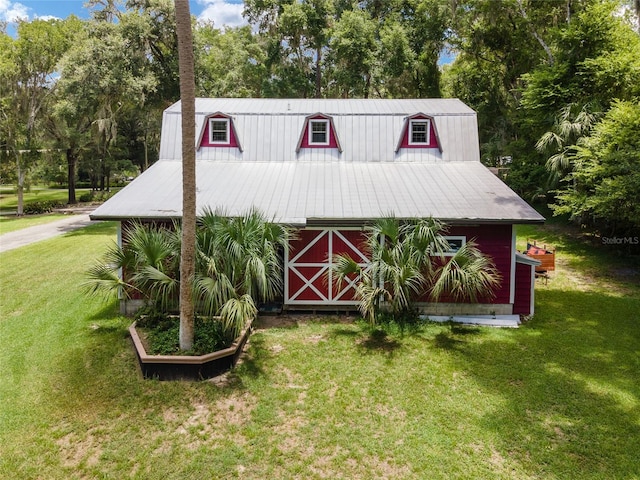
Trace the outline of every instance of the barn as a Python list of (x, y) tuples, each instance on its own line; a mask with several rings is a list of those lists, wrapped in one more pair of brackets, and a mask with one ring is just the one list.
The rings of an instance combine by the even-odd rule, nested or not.
[[(366, 264), (367, 256), (361, 247), (364, 226), (372, 220), (391, 214), (400, 219), (435, 217), (449, 224), (448, 238), (452, 251), (474, 238), (483, 252), (492, 257), (504, 280), (492, 300), (474, 304), (438, 302), (420, 304), (425, 312), (442, 315), (467, 314), (533, 314), (534, 260), (516, 252), (514, 225), (541, 222), (545, 219), (481, 163), (476, 112), (457, 99), (196, 99), (196, 141), (197, 210), (220, 208), (230, 216), (239, 216), (255, 206), (276, 222), (297, 228), (298, 233), (284, 259), (285, 289), (281, 304), (285, 310), (314, 309), (352, 309), (356, 304), (352, 284), (337, 289), (328, 275), (333, 254), (346, 253)], [(93, 220), (119, 220), (121, 227), (132, 220), (167, 221), (181, 218), (182, 185), (181, 178), (181, 106), (179, 102), (164, 111), (158, 162), (91, 214)]]

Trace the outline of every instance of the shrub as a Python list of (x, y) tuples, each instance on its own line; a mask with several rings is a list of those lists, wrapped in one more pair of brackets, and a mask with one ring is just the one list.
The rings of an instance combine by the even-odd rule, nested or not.
[(194, 325), (194, 345), (192, 350), (186, 352), (179, 349), (179, 317), (153, 313), (149, 317), (141, 316), (136, 326), (146, 333), (148, 353), (154, 355), (171, 355), (175, 354), (192, 355), (201, 355), (228, 348), (233, 342), (234, 338), (218, 319), (203, 317), (196, 317)]
[(24, 206), (24, 214), (33, 215), (40, 214), (49, 213), (55, 208), (59, 208), (63, 205), (58, 202), (52, 201), (39, 201), (35, 202), (32, 202)]
[(83, 202), (84, 203), (93, 201), (94, 197), (94, 192), (86, 192), (81, 195), (78, 197), (79, 202)]
[[(264, 215), (254, 210), (240, 217), (228, 218), (207, 210), (199, 220), (197, 236), (197, 260), (193, 294), (197, 313), (205, 317), (221, 316), (220, 320), (226, 330), (235, 337), (243, 330), (248, 319), (254, 318), (257, 313), (257, 304), (271, 300), (281, 294), (283, 285), (282, 258), (280, 252), (288, 247), (288, 229), (268, 222)], [(122, 247), (114, 246), (106, 254), (104, 260), (89, 271), (88, 291), (92, 293), (121, 291), (127, 294), (136, 291), (149, 303), (157, 306), (164, 312), (175, 311), (179, 302), (180, 274), (179, 270), (181, 237), (179, 223), (172, 229), (162, 226), (135, 224), (125, 232), (126, 242)], [(123, 280), (118, 273), (118, 268), (123, 268), (129, 275)]]

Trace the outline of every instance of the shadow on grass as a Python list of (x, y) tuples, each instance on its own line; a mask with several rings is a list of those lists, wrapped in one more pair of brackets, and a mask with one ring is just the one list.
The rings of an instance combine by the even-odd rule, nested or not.
[[(90, 316), (86, 317), (88, 321), (97, 321), (112, 320), (118, 318), (122, 316), (119, 312), (119, 308), (117, 300), (105, 300), (100, 310)], [(130, 320), (133, 322), (133, 319)]]
[(382, 329), (373, 329), (368, 336), (358, 343), (359, 347), (369, 353), (377, 352), (386, 354), (390, 357), (392, 357), (396, 351), (402, 347), (402, 344), (397, 340), (391, 337), (389, 337), (386, 331)]
[(361, 331), (355, 329), (351, 329), (338, 327), (331, 329), (329, 336), (330, 338), (347, 337), (355, 338), (361, 335)]
[(434, 345), (438, 348), (448, 350), (456, 350), (462, 346), (465, 342), (461, 340), (457, 339), (452, 335), (450, 331), (445, 332), (441, 332), (435, 335), (434, 340)]
[(95, 224), (91, 224), (85, 227), (65, 233), (64, 237), (75, 237), (89, 235), (115, 235), (116, 231), (117, 222), (107, 221), (96, 221)]
[(508, 335), (495, 335), (462, 346), (454, 341), (452, 358), (487, 391), (498, 393), (503, 401), (503, 407), (480, 418), (481, 427), (494, 430), (501, 442), (499, 449), (509, 454), (510, 460), (518, 462), (534, 476), (538, 474), (541, 464), (549, 478), (588, 478), (598, 471), (597, 478), (635, 478), (640, 472), (637, 454), (640, 449), (640, 365), (637, 354), (640, 349), (640, 327), (639, 323), (640, 299), (587, 292), (547, 290), (540, 292), (538, 313), (532, 322)]
[(264, 375), (264, 365), (271, 355), (268, 349), (265, 345), (265, 341), (263, 337), (254, 333), (250, 336), (246, 347), (240, 362), (231, 372), (231, 377), (235, 378), (240, 382), (235, 386), (241, 386), (241, 376), (247, 376), (255, 378)]

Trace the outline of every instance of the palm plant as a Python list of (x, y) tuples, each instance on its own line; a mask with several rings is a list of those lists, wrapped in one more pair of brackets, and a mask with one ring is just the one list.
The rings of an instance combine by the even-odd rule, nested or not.
[(283, 280), (282, 252), (288, 247), (289, 230), (285, 227), (268, 222), (265, 216), (254, 208), (242, 217), (230, 218), (208, 208), (199, 220), (200, 227), (198, 231), (198, 263), (196, 271), (195, 285), (197, 296), (205, 310), (210, 313), (219, 311), (223, 321), (230, 329), (238, 331), (242, 329), (247, 318), (253, 318), (257, 312), (257, 302), (271, 300), (282, 292)]
[[(248, 319), (253, 319), (258, 312), (258, 302), (271, 300), (283, 291), (282, 252), (288, 246), (289, 230), (285, 227), (269, 223), (264, 215), (254, 209), (241, 217), (231, 218), (207, 209), (198, 222), (196, 249), (196, 270), (193, 281), (193, 295), (196, 311), (209, 316), (220, 316), (225, 328), (236, 336), (244, 327)], [(148, 303), (168, 313), (177, 309), (179, 305), (181, 235), (180, 224), (167, 228), (136, 223), (125, 234), (126, 241), (122, 247), (115, 245), (108, 250), (103, 260), (88, 271), (89, 280), (87, 284), (90, 292), (111, 294), (119, 290), (126, 296), (138, 292)]]
[(411, 312), (417, 299), (428, 293), (435, 302), (446, 292), (456, 299), (475, 301), (480, 297), (489, 296), (500, 281), (500, 277), (491, 260), (482, 254), (473, 241), (467, 242), (448, 262), (444, 255), (450, 248), (444, 235), (445, 225), (434, 219), (421, 219), (402, 222), (392, 217), (387, 217), (378, 220), (367, 228), (366, 248), (370, 256), (370, 263), (363, 267), (347, 254), (335, 255), (332, 262), (333, 273), (340, 287), (346, 281), (358, 278), (355, 288), (355, 296), (359, 301), (360, 313), (374, 325), (383, 306), (388, 308), (395, 319)]
[(598, 120), (599, 114), (590, 113), (591, 104), (586, 104), (576, 113), (577, 108), (576, 104), (569, 104), (562, 109), (556, 118), (552, 129), (544, 133), (534, 146), (539, 153), (552, 153), (545, 164), (551, 175), (551, 180), (556, 183), (571, 171), (577, 155), (584, 140), (590, 133), (594, 124)]
[(175, 307), (175, 299), (179, 284), (179, 264), (180, 240), (175, 230), (159, 227), (153, 227), (139, 223), (135, 223), (125, 231), (125, 246), (112, 245), (107, 251), (102, 261), (91, 267), (88, 273), (89, 280), (86, 285), (90, 293), (109, 295), (118, 290), (125, 298), (130, 298), (134, 292), (141, 296), (149, 303), (155, 305), (164, 310), (170, 310)]

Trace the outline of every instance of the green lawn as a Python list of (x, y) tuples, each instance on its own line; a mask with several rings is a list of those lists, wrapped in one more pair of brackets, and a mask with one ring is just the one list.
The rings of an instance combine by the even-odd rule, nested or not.
[(626, 263), (585, 243), (571, 240), (554, 229), (525, 228), (520, 233), (560, 245), (557, 271), (548, 284), (537, 287), (537, 315), (518, 330), (426, 325), (412, 332), (375, 333), (348, 318), (302, 318), (274, 328), (260, 328), (251, 338), (248, 357), (223, 384), (141, 381), (126, 330), (129, 320), (118, 316), (115, 303), (85, 298), (79, 289), (85, 270), (115, 237), (115, 225), (97, 224), (59, 238), (0, 254), (0, 460), (0, 478), (279, 479), (298, 478), (389, 479), (569, 479), (640, 479), (640, 290), (637, 277), (618, 274)]
[[(53, 189), (40, 186), (34, 186), (29, 191), (24, 193), (24, 201), (26, 205), (32, 202), (51, 201), (66, 204), (68, 199), (68, 191), (65, 189)], [(8, 211), (17, 209), (17, 194), (14, 186), (5, 186), (0, 187), (0, 211)], [(76, 195), (79, 196), (85, 192), (91, 191), (88, 189), (76, 189)]]
[[(50, 188), (42, 186), (33, 186), (29, 191), (25, 191), (24, 196), (24, 204), (27, 205), (34, 202), (52, 201), (62, 204), (67, 204), (68, 196), (68, 190), (65, 188)], [(2, 185), (0, 188), (0, 212), (16, 211), (18, 202), (15, 186), (9, 185)], [(76, 198), (78, 199), (85, 193), (91, 192), (91, 188), (76, 188)], [(122, 187), (111, 187), (111, 192), (117, 192)]]

